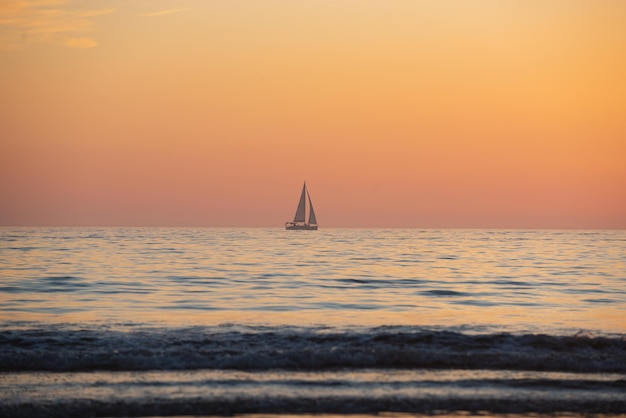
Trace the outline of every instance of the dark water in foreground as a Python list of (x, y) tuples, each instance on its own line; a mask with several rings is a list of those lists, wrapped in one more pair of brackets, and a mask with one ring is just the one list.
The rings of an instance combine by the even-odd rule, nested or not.
[(0, 228), (0, 416), (165, 416), (253, 414), (375, 414), (396, 412), (418, 414), (626, 414), (626, 231), (533, 231), (334, 229), (311, 232), (270, 229), (48, 228)]

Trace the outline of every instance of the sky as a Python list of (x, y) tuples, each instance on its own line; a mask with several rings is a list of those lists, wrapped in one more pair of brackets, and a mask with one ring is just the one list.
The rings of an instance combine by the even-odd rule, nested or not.
[(307, 182), (320, 227), (502, 228), (626, 228), (626, 2), (621, 0), (297, 0), (0, 0), (0, 226), (249, 226), (280, 227), (293, 218), (303, 181)]

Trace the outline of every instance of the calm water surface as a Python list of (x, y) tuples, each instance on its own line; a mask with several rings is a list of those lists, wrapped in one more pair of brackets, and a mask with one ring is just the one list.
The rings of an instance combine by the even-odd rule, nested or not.
[(626, 413), (626, 339), (626, 231), (436, 230), (398, 229), (325, 229), (314, 232), (255, 228), (0, 228), (0, 415), (73, 416), (223, 415), (237, 413), (452, 413), (484, 411), (495, 413)]
[(271, 325), (295, 324), (350, 325), (439, 325), (500, 326), (510, 331), (527, 330), (555, 333), (567, 329), (618, 332), (626, 332), (626, 231), (513, 231), (370, 229), (333, 229), (314, 232), (267, 229), (106, 229), (70, 228), (66, 229), (2, 229), (0, 240), (0, 313), (5, 321), (31, 320), (56, 323), (93, 321), (186, 324), (252, 323)]

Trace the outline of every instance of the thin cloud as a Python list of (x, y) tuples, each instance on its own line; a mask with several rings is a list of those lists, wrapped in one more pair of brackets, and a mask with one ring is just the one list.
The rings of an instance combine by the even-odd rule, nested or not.
[(86, 48), (96, 46), (96, 41), (84, 35), (95, 30), (95, 24), (94, 17), (112, 13), (117, 9), (105, 9), (75, 10), (69, 7), (70, 0), (14, 0), (0, 3), (0, 49), (16, 49), (34, 43), (40, 43), (44, 42), (62, 44), (72, 47)]
[(84, 17), (91, 17), (103, 15), (113, 13), (117, 11), (118, 10), (114, 8), (110, 8), (108, 9), (92, 10), (82, 11), (75, 13), (79, 16)]
[(143, 14), (142, 16), (149, 17), (159, 16), (171, 14), (186, 11), (190, 9), (186, 8), (180, 8), (178, 9), (171, 9), (148, 13)]
[(65, 41), (65, 45), (74, 48), (84, 49), (85, 48), (91, 48), (97, 46), (97, 44), (93, 39), (84, 37), (80, 37), (82, 38), (70, 38)]

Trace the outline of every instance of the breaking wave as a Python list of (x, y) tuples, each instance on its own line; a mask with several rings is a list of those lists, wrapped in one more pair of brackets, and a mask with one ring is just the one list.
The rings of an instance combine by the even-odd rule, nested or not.
[(40, 327), (5, 327), (0, 332), (0, 371), (10, 372), (21, 371), (98, 371), (193, 370), (206, 369), (256, 371), (276, 369), (297, 370), (370, 369), (469, 369), (550, 371), (584, 373), (626, 373), (626, 339), (620, 335), (596, 336), (584, 334), (564, 335), (493, 333), (482, 334), (415, 327), (338, 328), (318, 327), (204, 326), (181, 328), (148, 328), (139, 326), (84, 328), (61, 325)]

